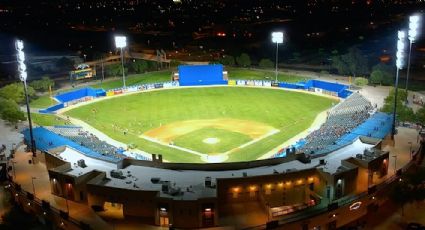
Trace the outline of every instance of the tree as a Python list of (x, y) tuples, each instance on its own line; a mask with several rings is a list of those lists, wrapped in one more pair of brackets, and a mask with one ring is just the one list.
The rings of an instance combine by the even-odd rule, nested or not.
[(292, 58), (294, 62), (300, 62), (301, 61), (300, 56), (301, 58), (301, 54), (298, 52), (293, 52), (292, 54)]
[(417, 111), (415, 115), (416, 115), (416, 120), (422, 124), (425, 124), (425, 106), (423, 106), (418, 110)]
[(236, 61), (238, 65), (243, 67), (247, 67), (251, 66), (251, 60), (249, 55), (245, 53), (242, 53), (238, 58), (237, 56)]
[(357, 86), (364, 86), (368, 84), (369, 83), (368, 79), (367, 79), (363, 77), (359, 77), (355, 79), (354, 84)]
[[(0, 97), (2, 97), (6, 99), (10, 99), (14, 101), (18, 104), (23, 104), (25, 101), (25, 97), (24, 88), (22, 83), (13, 83), (0, 88)], [(30, 86), (27, 87), (29, 97), (34, 97), (35, 93), (35, 90)]]
[(410, 196), (408, 184), (404, 181), (402, 180), (395, 184), (390, 193), (391, 199), (393, 201), (401, 206), (401, 215), (404, 216), (404, 205), (411, 199)]
[(424, 184), (425, 178), (425, 168), (419, 167), (414, 167), (412, 171), (409, 171), (401, 177), (401, 179), (396, 183), (392, 189), (391, 193), (390, 193), (392, 200), (401, 205), (402, 210), (402, 216), (404, 213), (404, 205), (408, 202), (419, 202), (425, 200), (425, 188)]
[[(177, 60), (173, 59), (170, 61), (170, 66), (173, 67), (177, 67), (182, 64), (181, 63), (181, 62)], [(154, 62), (148, 62), (149, 69), (152, 69), (153, 67), (152, 63)]]
[(275, 65), (274, 64), (270, 59), (261, 59), (259, 63), (259, 67), (262, 68), (271, 68)]
[(65, 57), (61, 57), (63, 58), (58, 59), (55, 64), (58, 69), (62, 71), (70, 71), (74, 69), (75, 62), (71, 59)]
[[(402, 89), (398, 89), (397, 102), (397, 108), (396, 115), (398, 120), (401, 121), (414, 121), (416, 120), (416, 116), (411, 108), (405, 105), (406, 91)], [(384, 100), (384, 105), (381, 110), (382, 111), (388, 113), (393, 113), (394, 103), (395, 92), (393, 88), (390, 92), (389, 96), (387, 96)]]
[(148, 68), (148, 64), (145, 60), (141, 60), (137, 59), (132, 62), (129, 63), (129, 69), (131, 72), (138, 73), (142, 73), (146, 72)]
[[(121, 64), (117, 64), (119, 63), (115, 64), (107, 65), (105, 68), (106, 75), (111, 76), (122, 76), (122, 68)], [(128, 68), (124, 68), (125, 73), (127, 74), (128, 72)]]
[(234, 66), (235, 64), (235, 58), (233, 56), (229, 55), (224, 55), (220, 60), (219, 58), (219, 63), (224, 64), (222, 65)]
[(332, 59), (332, 67), (337, 69), (338, 73), (341, 74), (345, 74), (349, 73), (348, 67), (346, 63), (342, 60), (342, 56), (334, 56)]
[(339, 74), (350, 74), (354, 77), (355, 77), (361, 74), (368, 74), (368, 69), (367, 60), (360, 50), (357, 48), (350, 48), (348, 52), (349, 53), (343, 54), (345, 55), (336, 56), (332, 58), (332, 63), (333, 67), (337, 69)]
[(17, 122), (25, 120), (25, 116), (23, 112), (21, 111), (19, 106), (16, 102), (11, 99), (7, 99), (0, 97), (0, 104), (2, 105), (0, 108), (0, 117), (5, 120), (13, 124), (16, 124)]
[(51, 80), (49, 76), (43, 76), (42, 79), (38, 80), (32, 81), (29, 85), (36, 90), (44, 92), (45, 91), (49, 90), (50, 87), (53, 88), (55, 84), (56, 83), (52, 80)]
[(384, 73), (382, 71), (378, 70), (374, 70), (371, 74), (370, 78), (370, 82), (374, 84), (382, 84)]
[(372, 67), (372, 74), (376, 71), (380, 71), (382, 74), (382, 79), (381, 83), (384, 85), (392, 85), (394, 82), (394, 77), (395, 69), (393, 66), (381, 63), (378, 64)]

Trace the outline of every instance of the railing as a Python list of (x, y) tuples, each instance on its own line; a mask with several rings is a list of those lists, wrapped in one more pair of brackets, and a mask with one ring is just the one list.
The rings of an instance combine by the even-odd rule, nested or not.
[[(52, 220), (60, 220), (56, 225), (62, 227), (66, 224), (64, 222), (72, 224), (75, 228), (82, 229), (93, 229), (86, 223), (78, 220), (71, 217), (68, 212), (63, 211), (50, 205), (50, 203), (46, 201), (40, 199), (36, 197), (31, 193), (22, 189), (20, 185), (13, 182), (9, 177), (9, 183), (6, 187), (15, 201), (19, 203), (24, 207), (25, 205), (30, 206), (34, 205), (35, 206), (30, 208), (35, 211), (40, 210), (41, 213), (37, 213), (41, 216), (44, 216)], [(47, 203), (48, 208), (42, 203)]]
[[(308, 208), (304, 211), (283, 218), (278, 221), (279, 226), (293, 222), (294, 222), (308, 218), (328, 212), (328, 207), (321, 205), (317, 205), (312, 207)], [(347, 205), (352, 203), (352, 202), (369, 196), (368, 191), (366, 191), (359, 194), (354, 195), (346, 197), (342, 199), (336, 201), (339, 208)], [(395, 174), (376, 186), (376, 191), (373, 193), (375, 194), (379, 192), (384, 191), (395, 182), (400, 178), (400, 175)], [(265, 224), (244, 228), (244, 230), (249, 230), (266, 229), (266, 224)], [(407, 164), (400, 169), (403, 173), (407, 171), (410, 167), (416, 163), (413, 159)]]

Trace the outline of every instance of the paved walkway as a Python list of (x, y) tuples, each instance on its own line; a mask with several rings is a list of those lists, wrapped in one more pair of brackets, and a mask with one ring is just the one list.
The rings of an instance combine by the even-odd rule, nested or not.
[(5, 146), (6, 144), (6, 155), (8, 156), (10, 152), (9, 150), (12, 149), (12, 145), (15, 144), (20, 143), (23, 139), (23, 135), (19, 133), (19, 131), (26, 127), (28, 123), (26, 123), (22, 122), (17, 125), (18, 129), (15, 129), (15, 127), (5, 122), (4, 120), (0, 119), (0, 146), (4, 144)]
[[(16, 152), (14, 160), (13, 158), (16, 174), (15, 181), (22, 186), (22, 189), (26, 191), (33, 192), (32, 181), (31, 177), (35, 177), (34, 182), (35, 194), (37, 198), (48, 201), (55, 208), (66, 211), (66, 199), (51, 194), (50, 187), (50, 183), (47, 170), (43, 158), (39, 153), (35, 162), (35, 164), (29, 164), (28, 160), (32, 159), (32, 154), (30, 153), (23, 152), (23, 146)], [(81, 204), (73, 201), (68, 201), (69, 209), (70, 210), (69, 215), (73, 218), (87, 223), (94, 229), (110, 230), (113, 229), (164, 229), (154, 226), (146, 225), (139, 222), (121, 222), (114, 223), (113, 221), (107, 222), (100, 217), (89, 207), (85, 204)]]
[(9, 198), (7, 193), (6, 192), (4, 187), (3, 184), (0, 183), (0, 224), (2, 223), (2, 219), (1, 217), (9, 210), (11, 206), (9, 202), (8, 203), (8, 198)]

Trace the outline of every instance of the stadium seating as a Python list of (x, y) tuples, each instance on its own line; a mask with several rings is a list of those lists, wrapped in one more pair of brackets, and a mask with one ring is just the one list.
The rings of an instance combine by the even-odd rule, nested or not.
[(359, 94), (354, 93), (345, 100), (332, 108), (328, 113), (327, 121), (317, 130), (314, 131), (305, 138), (306, 144), (298, 150), (298, 151), (313, 155), (318, 155), (327, 153), (338, 149), (354, 141), (359, 135), (350, 135), (358, 126), (366, 121), (370, 116), (374, 109), (368, 100)]
[[(92, 135), (87, 133), (83, 133), (79, 127), (68, 126), (60, 126), (58, 127), (51, 127), (47, 128), (43, 127), (38, 127), (33, 129), (34, 138), (36, 143), (37, 149), (44, 151), (62, 146), (68, 146), (77, 150), (89, 157), (103, 160), (115, 163), (126, 157), (126, 156), (117, 152), (117, 148), (108, 144), (104, 142), (99, 141), (96, 137)], [(29, 142), (29, 129), (23, 131), (24, 137), (27, 143)], [(85, 136), (79, 136), (80, 134)], [(54, 130), (55, 132), (51, 131)]]

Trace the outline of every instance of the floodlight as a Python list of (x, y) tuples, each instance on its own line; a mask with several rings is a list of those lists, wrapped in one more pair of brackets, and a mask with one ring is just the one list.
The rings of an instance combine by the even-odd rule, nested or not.
[(394, 141), (394, 137), (396, 133), (396, 120), (397, 100), (398, 88), (399, 72), (404, 66), (404, 61), (405, 53), (404, 55), (405, 44), (406, 34), (403, 30), (399, 30), (398, 33), (397, 47), (396, 58), (396, 66), (397, 68), (395, 82), (394, 87), (395, 85), (395, 93), (394, 98), (395, 96), (393, 111), (392, 132), (392, 138)]
[(27, 73), (26, 72), (22, 72), (21, 71), (20, 76), (21, 81), (26, 81), (27, 77)]
[(398, 36), (399, 40), (401, 40), (405, 38), (406, 36), (405, 32), (401, 30), (402, 31), (398, 31)]
[(275, 77), (275, 81), (277, 84), (278, 80), (277, 78), (278, 76), (278, 45), (281, 43), (283, 43), (283, 32), (272, 32), (272, 42), (275, 43), (276, 43), (276, 56)]
[(403, 51), (405, 48), (405, 44), (402, 40), (398, 40), (397, 45), (397, 50), (399, 51)]
[(409, 29), (408, 33), (409, 39), (412, 43), (416, 40), (418, 33), (418, 31), (420, 19), (419, 15), (413, 15), (409, 17)]
[(23, 42), (22, 40), (16, 40), (15, 45), (16, 49), (19, 50), (23, 50), (24, 47)]
[(25, 62), (25, 55), (23, 51), (22, 50), (18, 50), (17, 53), (18, 60), (23, 62), (24, 60)]
[(26, 72), (26, 68), (27, 69), (25, 64), (23, 63), (19, 63), (18, 66), (18, 70), (21, 72)]
[(117, 48), (123, 48), (127, 46), (127, 44), (126, 37), (124, 36), (115, 36), (115, 44)]
[(15, 43), (15, 48), (17, 52), (16, 54), (18, 67), (19, 77), (20, 79), (23, 83), (24, 87), (24, 91), (26, 102), (27, 114), (28, 118), (30, 135), (31, 147), (32, 156), (36, 158), (36, 149), (35, 142), (33, 134), (31, 117), (29, 103), (29, 99), (27, 91), (27, 83), (26, 81), (28, 76), (27, 73), (27, 68), (24, 62), (25, 62), (25, 54), (23, 50), (24, 46), (23, 41), (21, 40), (16, 40)]
[(398, 69), (401, 69), (404, 65), (404, 60), (405, 54), (404, 56), (405, 43), (404, 39), (406, 38), (406, 33), (403, 31), (398, 31), (397, 51), (396, 56), (396, 65)]
[(275, 43), (283, 43), (283, 32), (273, 32), (272, 35), (272, 42)]
[(124, 64), (124, 60), (123, 47), (124, 49), (127, 45), (126, 37), (125, 36), (121, 36), (117, 35), (116, 37), (115, 35), (115, 42), (116, 48), (120, 48), (121, 62), (122, 67), (123, 83), (123, 89), (126, 89), (125, 76)]
[[(418, 36), (419, 25), (420, 21), (420, 16), (418, 15), (413, 15), (409, 17), (409, 25), (408, 38), (410, 42), (408, 58), (407, 70), (406, 77), (406, 86), (405, 90), (408, 92), (409, 74), (410, 76), (410, 65), (412, 49), (412, 44), (414, 43)], [(407, 95), (409, 94), (407, 93), (406, 94), (406, 103), (407, 101)]]

